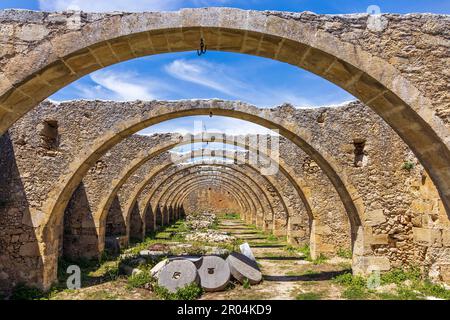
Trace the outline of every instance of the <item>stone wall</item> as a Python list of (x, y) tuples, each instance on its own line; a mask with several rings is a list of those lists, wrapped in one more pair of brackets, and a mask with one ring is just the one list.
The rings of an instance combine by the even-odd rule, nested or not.
[[(148, 137), (131, 136), (112, 145), (110, 149), (98, 148), (96, 143), (116, 130), (123, 130), (129, 122), (138, 123), (136, 119), (156, 117), (162, 114), (199, 108), (232, 114), (237, 110), (268, 118), (296, 132), (295, 126), (302, 127), (303, 137), (321, 153), (341, 177), (354, 205), (360, 213), (361, 227), (356, 235), (364, 237), (363, 246), (357, 250), (365, 258), (360, 260), (361, 265), (374, 260), (384, 269), (418, 263), (426, 267), (435, 278), (447, 279), (449, 221), (443, 205), (431, 180), (411, 151), (379, 116), (358, 101), (335, 108), (296, 109), (289, 105), (263, 110), (240, 103), (213, 101), (147, 102), (126, 102), (74, 101), (56, 105), (46, 102), (18, 122), (1, 139), (0, 152), (0, 222), (0, 258), (1, 264), (0, 277), (9, 285), (22, 281), (39, 284), (43, 281), (41, 271), (43, 267), (42, 249), (49, 240), (42, 237), (43, 223), (48, 215), (48, 202), (59, 199), (56, 205), (65, 208), (64, 220), (48, 220), (65, 244), (70, 255), (77, 256), (86, 250), (98, 254), (102, 249), (102, 222), (108, 234), (135, 235), (145, 232), (148, 211), (153, 213), (153, 227), (162, 223), (157, 217), (158, 208), (148, 206), (148, 196), (158, 189), (162, 178), (172, 172), (169, 166), (163, 169), (169, 158), (164, 146), (176, 145), (180, 140), (180, 135), (159, 135)], [(309, 150), (304, 151), (296, 144), (286, 138), (280, 138), (280, 172), (263, 182), (262, 177), (254, 177), (270, 199), (268, 203), (284, 216), (298, 210), (304, 219), (301, 225), (306, 226), (307, 214), (304, 202), (299, 200), (298, 187), (302, 191), (316, 220), (313, 242), (324, 252), (331, 252), (350, 245), (348, 206), (329, 174), (313, 159)], [(72, 184), (75, 178), (79, 179), (78, 186), (61, 198), (55, 197), (55, 189), (68, 190), (65, 184)], [(148, 181), (150, 170), (156, 174), (159, 169), (161, 174)], [(57, 241), (60, 255), (64, 250), (61, 241)], [(122, 229), (114, 230), (117, 220), (122, 224)], [(141, 225), (131, 227), (130, 221), (139, 222), (139, 216)], [(80, 248), (80, 236), (87, 239)], [(107, 214), (100, 217), (104, 207)]]

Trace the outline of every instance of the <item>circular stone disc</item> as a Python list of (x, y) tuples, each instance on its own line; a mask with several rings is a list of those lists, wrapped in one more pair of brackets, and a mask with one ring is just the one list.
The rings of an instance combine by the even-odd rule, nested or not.
[(231, 273), (235, 279), (242, 283), (243, 283), (246, 278), (248, 279), (250, 284), (258, 284), (262, 279), (262, 275), (257, 265), (256, 261), (251, 260), (246, 256), (240, 253), (232, 252), (226, 260), (229, 265)]
[(200, 279), (200, 283), (202, 287), (205, 291), (219, 291), (225, 289), (229, 281), (230, 277), (230, 270), (229, 266), (227, 262), (221, 258), (217, 256), (205, 256), (199, 269), (198, 268), (198, 272)]
[(167, 288), (172, 293), (178, 291), (176, 290), (192, 283), (198, 283), (198, 273), (194, 263), (188, 260), (173, 260), (166, 265), (161, 271), (158, 278), (158, 284), (163, 287)]

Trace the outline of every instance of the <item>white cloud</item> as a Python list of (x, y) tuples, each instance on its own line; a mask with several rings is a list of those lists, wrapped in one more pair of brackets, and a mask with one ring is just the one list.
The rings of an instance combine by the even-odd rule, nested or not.
[(165, 66), (165, 69), (168, 74), (178, 79), (203, 86), (229, 96), (234, 99), (236, 99), (259, 106), (272, 106), (281, 104), (287, 102), (297, 106), (312, 105), (311, 101), (290, 91), (271, 87), (258, 87), (252, 86), (250, 81), (244, 81), (234, 75), (242, 73), (242, 70), (238, 71), (224, 65), (216, 63), (178, 59)]
[(163, 11), (176, 10), (185, 6), (207, 6), (222, 5), (230, 1), (228, 0), (135, 0), (131, 1), (121, 0), (39, 0), (40, 10), (49, 11), (80, 10), (91, 12), (125, 11), (127, 12), (146, 11)]
[(142, 100), (165, 99), (164, 95), (174, 90), (170, 85), (153, 78), (140, 75), (134, 72), (121, 72), (109, 70), (101, 70), (91, 74), (89, 77), (96, 85), (89, 85), (82, 83), (73, 84), (76, 91), (76, 96), (85, 99), (99, 99), (125, 101), (130, 100)]

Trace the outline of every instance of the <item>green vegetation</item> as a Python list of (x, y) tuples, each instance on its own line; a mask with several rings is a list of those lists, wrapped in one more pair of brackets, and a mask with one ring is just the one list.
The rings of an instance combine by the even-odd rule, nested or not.
[(409, 171), (413, 169), (415, 166), (415, 164), (413, 162), (409, 161), (405, 161), (402, 166), (402, 169)]
[(321, 253), (316, 259), (312, 259), (313, 264), (318, 265), (326, 262), (328, 259), (325, 255)]
[(129, 289), (138, 288), (142, 288), (146, 285), (152, 282), (152, 278), (150, 273), (147, 271), (143, 271), (140, 273), (138, 273), (129, 277), (127, 281), (127, 288)]
[(277, 241), (279, 240), (277, 236), (276, 238), (276, 236), (272, 234), (268, 234), (266, 237), (267, 240), (270, 241)]
[(43, 291), (35, 287), (31, 287), (27, 286), (24, 284), (18, 284), (14, 289), (12, 294), (10, 297), (11, 300), (36, 300), (45, 299), (46, 295)]
[(369, 289), (367, 285), (369, 279), (359, 276), (354, 276), (350, 273), (346, 273), (338, 276), (333, 279), (334, 282), (345, 287), (345, 291), (343, 293), (343, 297), (347, 299), (366, 299), (371, 298), (375, 299), (398, 300), (416, 300), (423, 299), (427, 296), (433, 296), (438, 298), (450, 300), (450, 290), (446, 290), (442, 285), (432, 283), (427, 279), (423, 279), (420, 272), (420, 268), (415, 267), (407, 269), (395, 269), (380, 275), (380, 285), (390, 285), (394, 284), (393, 292), (378, 292)]
[(242, 285), (244, 289), (251, 289), (251, 285), (249, 280), (246, 278), (243, 280), (243, 284)]
[(236, 213), (228, 213), (224, 215), (221, 218), (223, 219), (236, 220), (240, 219), (240, 215)]
[(179, 289), (174, 293), (169, 292), (166, 288), (159, 286), (156, 283), (153, 287), (155, 292), (160, 299), (165, 300), (194, 300), (198, 298), (203, 294), (203, 289), (194, 283)]
[(323, 293), (321, 292), (309, 292), (305, 293), (301, 293), (296, 296), (296, 300), (321, 300), (323, 296)]
[(337, 252), (337, 256), (343, 258), (347, 259), (351, 259), (352, 257), (352, 251), (350, 249), (340, 248), (339, 248)]

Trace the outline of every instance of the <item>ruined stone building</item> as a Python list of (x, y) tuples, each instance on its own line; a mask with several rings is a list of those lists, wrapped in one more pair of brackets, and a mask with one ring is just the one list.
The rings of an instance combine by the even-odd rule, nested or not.
[[(432, 279), (450, 283), (450, 17), (429, 14), (383, 15), (376, 22), (366, 15), (337, 16), (302, 13), (248, 11), (226, 8), (208, 8), (159, 13), (53, 13), (7, 10), (0, 13), (0, 290), (7, 290), (21, 282), (47, 289), (57, 278), (57, 265), (59, 257), (82, 258), (100, 258), (110, 237), (118, 238), (122, 247), (132, 239), (143, 239), (149, 232), (197, 210), (239, 213), (245, 220), (277, 235), (284, 235), (292, 245), (310, 244), (312, 256), (333, 255), (340, 249), (352, 250), (352, 271), (357, 274), (368, 274), (374, 270), (386, 271), (396, 267), (419, 265)], [(239, 52), (273, 59), (303, 68), (334, 83), (354, 95), (357, 100), (338, 107), (297, 109), (288, 104), (263, 109), (237, 101), (209, 100), (113, 102), (84, 100), (55, 103), (45, 100), (54, 92), (87, 74), (112, 64), (142, 56), (197, 49), (199, 38), (205, 39), (210, 50)], [(248, 136), (156, 134), (151, 136), (135, 135), (139, 130), (168, 120), (193, 115), (216, 115), (242, 119), (279, 131), (279, 136)], [(206, 141), (237, 147), (212, 151), (201, 148), (185, 153), (174, 153), (174, 147)], [(258, 150), (254, 144), (259, 138), (278, 142), (278, 153)], [(271, 168), (277, 169), (269, 174), (262, 173)], [(185, 161), (205, 157), (204, 161)]]

